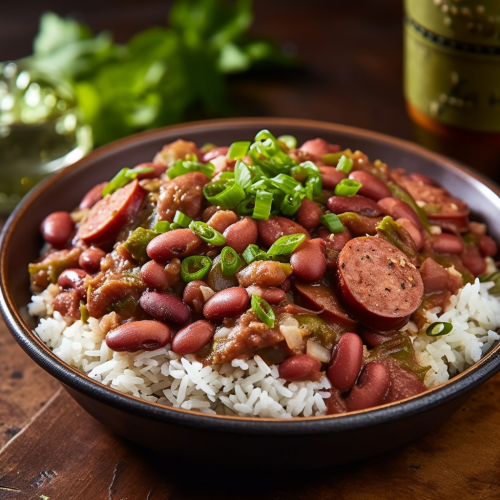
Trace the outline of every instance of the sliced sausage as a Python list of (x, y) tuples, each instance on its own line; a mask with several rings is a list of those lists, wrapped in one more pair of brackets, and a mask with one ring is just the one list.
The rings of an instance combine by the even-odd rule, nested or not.
[(113, 241), (123, 226), (133, 218), (138, 211), (147, 192), (140, 185), (136, 179), (124, 187), (119, 189), (112, 194), (97, 202), (90, 211), (88, 218), (80, 226), (77, 233), (80, 238), (88, 243), (96, 245), (104, 244)]
[(82, 199), (79, 205), (79, 209), (89, 209), (93, 207), (98, 201), (102, 199), (102, 190), (107, 186), (108, 182), (104, 182), (97, 185), (87, 192), (85, 196)]
[(408, 321), (410, 316), (421, 304), (424, 291), (423, 283), (419, 272), (409, 261), (407, 256), (393, 245), (382, 239), (371, 237), (359, 237), (349, 241), (339, 254), (337, 275), (338, 281), (339, 297), (347, 311), (362, 324), (377, 331), (387, 331), (401, 328)]
[(310, 238), (308, 231), (303, 227), (297, 223), (289, 219), (283, 217), (273, 216), (266, 220), (260, 220), (257, 222), (259, 235), (264, 244), (269, 247), (278, 239), (283, 236), (302, 233), (306, 235), (306, 239)]
[(328, 199), (327, 205), (330, 211), (335, 214), (340, 214), (348, 212), (352, 212), (369, 217), (375, 217), (381, 215), (382, 211), (374, 200), (358, 195), (354, 195), (352, 196), (334, 196)]

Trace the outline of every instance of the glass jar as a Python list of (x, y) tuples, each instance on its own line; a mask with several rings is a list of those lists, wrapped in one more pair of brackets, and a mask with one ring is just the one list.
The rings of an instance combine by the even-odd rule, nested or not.
[(92, 149), (91, 129), (82, 123), (71, 86), (53, 74), (47, 74), (42, 70), (33, 66), (27, 61), (0, 63), (0, 213), (9, 213), (26, 193), (43, 178), (78, 160)]

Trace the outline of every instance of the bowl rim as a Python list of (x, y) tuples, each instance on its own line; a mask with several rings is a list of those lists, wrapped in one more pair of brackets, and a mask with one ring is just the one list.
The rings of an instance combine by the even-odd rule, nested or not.
[[(0, 310), (11, 333), (26, 353), (39, 365), (66, 386), (102, 403), (110, 405), (120, 410), (140, 416), (183, 426), (204, 428), (210, 431), (249, 434), (308, 435), (343, 431), (389, 423), (414, 416), (458, 398), (500, 371), (500, 345), (498, 345), (472, 366), (443, 384), (416, 396), (375, 408), (335, 415), (302, 417), (296, 419), (243, 417), (223, 415), (209, 415), (180, 408), (174, 408), (151, 402), (124, 393), (91, 379), (87, 375), (56, 357), (52, 352), (30, 329), (24, 321), (4, 280), (0, 280)], [(490, 180), (459, 163), (408, 141), (376, 132), (344, 125), (312, 120), (286, 118), (252, 117), (197, 121), (164, 127), (132, 135), (98, 148), (62, 171), (44, 180), (23, 199), (7, 220), (0, 235), (0, 276), (8, 276), (8, 265), (5, 249), (9, 243), (15, 228), (37, 196), (56, 183), (70, 172), (84, 167), (87, 162), (120, 150), (124, 146), (134, 146), (145, 140), (176, 132), (181, 138), (183, 131), (193, 132), (199, 129), (225, 129), (230, 126), (259, 126), (269, 128), (276, 126), (295, 126), (307, 129), (321, 129), (369, 139), (397, 149), (402, 149), (438, 163), (445, 169), (460, 177), (473, 179), (477, 188), (483, 189), (482, 184), (500, 199), (500, 189)]]

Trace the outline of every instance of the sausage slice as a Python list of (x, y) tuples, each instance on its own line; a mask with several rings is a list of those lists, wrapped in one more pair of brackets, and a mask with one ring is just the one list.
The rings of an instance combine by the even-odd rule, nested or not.
[(82, 224), (79, 228), (77, 233), (80, 238), (86, 242), (96, 245), (108, 243), (116, 237), (121, 229), (139, 209), (147, 192), (139, 185), (137, 178), (134, 181), (116, 191), (112, 194), (97, 202), (92, 208), (87, 219)]
[(384, 240), (374, 237), (361, 237), (349, 240), (339, 254), (337, 276), (338, 280), (339, 298), (347, 311), (362, 324), (376, 331), (386, 331), (398, 329), (405, 325), (414, 311), (419, 307), (423, 299), (424, 289), (423, 284), (419, 271), (409, 261), (407, 256), (393, 245)]

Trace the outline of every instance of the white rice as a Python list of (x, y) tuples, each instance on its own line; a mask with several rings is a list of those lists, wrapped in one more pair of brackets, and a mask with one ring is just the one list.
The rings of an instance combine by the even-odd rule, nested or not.
[[(204, 366), (191, 355), (179, 355), (170, 350), (171, 345), (152, 351), (142, 351), (135, 353), (120, 353), (111, 351), (104, 342), (105, 334), (100, 328), (98, 319), (90, 318), (87, 325), (79, 321), (68, 324), (58, 312), (53, 312), (52, 303), (59, 287), (52, 285), (40, 294), (33, 296), (28, 308), (30, 314), (41, 318), (35, 332), (44, 343), (62, 360), (86, 373), (91, 378), (103, 384), (145, 400), (173, 407), (213, 414), (282, 418), (320, 416), (326, 413), (325, 398), (329, 398), (331, 385), (325, 375), (317, 382), (308, 381), (288, 383), (279, 377), (277, 365), (268, 366), (258, 355), (247, 361), (237, 359), (221, 365)], [(487, 293), (494, 283), (481, 283), (477, 280), (461, 289), (444, 312), (437, 308), (426, 313), (427, 323), (419, 333), (416, 325), (410, 322), (405, 328), (412, 337), (418, 361), (422, 366), (430, 366), (424, 381), (427, 387), (433, 387), (447, 381), (450, 377), (476, 362), (500, 337), (496, 331), (500, 324), (500, 301)], [(425, 333), (426, 326), (437, 321), (451, 322), (454, 328), (450, 334), (439, 337), (428, 337)]]

